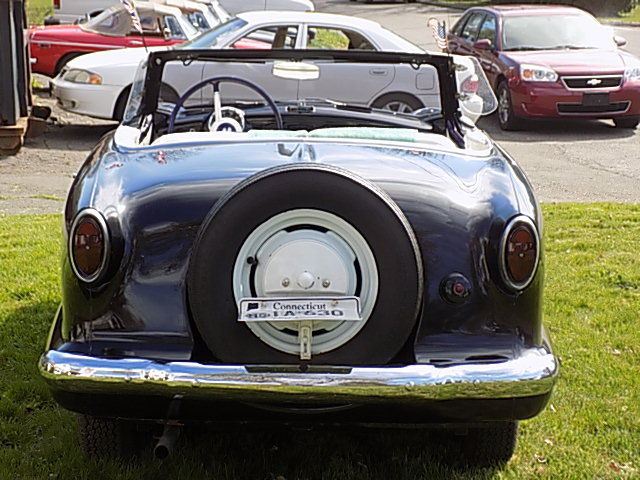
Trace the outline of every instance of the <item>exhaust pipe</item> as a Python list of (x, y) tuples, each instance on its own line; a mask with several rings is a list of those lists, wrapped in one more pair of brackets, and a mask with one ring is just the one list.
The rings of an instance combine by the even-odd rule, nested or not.
[(174, 449), (176, 443), (181, 433), (181, 427), (175, 424), (165, 424), (163, 432), (154, 449), (154, 457), (161, 460), (167, 459)]

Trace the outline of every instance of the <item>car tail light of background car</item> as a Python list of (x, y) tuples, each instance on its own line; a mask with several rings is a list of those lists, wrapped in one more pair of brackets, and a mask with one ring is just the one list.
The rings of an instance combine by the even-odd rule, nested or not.
[(59, 10), (61, 5), (61, 3), (60, 5), (61, 0), (53, 0), (53, 8)]
[(474, 74), (468, 77), (462, 84), (460, 88), (462, 94), (477, 94), (479, 87), (479, 80), (478, 76)]
[(502, 236), (500, 252), (500, 271), (504, 282), (509, 289), (515, 291), (523, 290), (530, 284), (535, 275), (539, 260), (540, 245), (538, 233), (535, 225), (531, 219), (523, 215), (519, 215), (509, 221)]
[(100, 213), (93, 209), (84, 209), (77, 216), (72, 225), (69, 238), (69, 254), (73, 271), (79, 279), (87, 283), (95, 282), (104, 270), (107, 262), (109, 237), (106, 222)]

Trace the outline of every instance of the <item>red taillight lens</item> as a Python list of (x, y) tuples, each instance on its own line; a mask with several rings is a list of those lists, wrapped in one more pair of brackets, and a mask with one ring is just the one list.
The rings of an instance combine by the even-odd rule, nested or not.
[(520, 216), (510, 221), (505, 231), (502, 244), (501, 259), (501, 267), (503, 279), (509, 288), (517, 290), (524, 289), (532, 280), (535, 274), (537, 268), (539, 257), (539, 241), (537, 231), (532, 221), (528, 217)]
[(97, 212), (91, 214), (83, 210), (79, 215), (72, 228), (70, 240), (70, 251), (73, 269), (77, 276), (82, 280), (88, 282), (94, 281), (100, 274), (105, 264), (106, 254), (106, 225)]
[(54, 9), (60, 9), (60, 1), (62, 0), (53, 0), (53, 5)]

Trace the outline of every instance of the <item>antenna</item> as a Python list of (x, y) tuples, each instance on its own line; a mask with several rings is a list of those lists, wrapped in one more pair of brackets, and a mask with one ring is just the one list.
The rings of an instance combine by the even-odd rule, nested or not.
[(132, 0), (120, 0), (129, 14), (130, 15), (133, 28), (139, 32), (146, 52), (149, 53), (146, 42), (146, 40), (142, 26), (141, 21), (134, 4)]

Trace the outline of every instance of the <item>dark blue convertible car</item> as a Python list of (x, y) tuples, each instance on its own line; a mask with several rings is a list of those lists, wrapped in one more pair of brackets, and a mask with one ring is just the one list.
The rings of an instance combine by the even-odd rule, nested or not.
[[(78, 413), (82, 444), (89, 455), (126, 453), (125, 445), (150, 424), (165, 425), (155, 453), (166, 456), (181, 425), (196, 421), (304, 424), (418, 425), (457, 428), (458, 460), (478, 465), (506, 462), (514, 450), (518, 420), (534, 417), (546, 406), (559, 368), (542, 322), (543, 256), (541, 212), (528, 180), (518, 165), (471, 122), (465, 108), (492, 109), (495, 100), (477, 63), (445, 55), (315, 51), (172, 51), (152, 53), (138, 71), (123, 124), (95, 147), (75, 178), (64, 209), (63, 299), (39, 367), (59, 404)], [(407, 114), (356, 107), (322, 98), (296, 99), (299, 83), (318, 74), (318, 62), (372, 65), (402, 63), (437, 72), (441, 107)], [(294, 101), (276, 103), (262, 85), (233, 73), (238, 62), (268, 68), (291, 87)], [(230, 105), (224, 94), (237, 88), (252, 89), (256, 100)], [(200, 68), (203, 80), (195, 85), (180, 86), (180, 69)], [(177, 91), (176, 103), (159, 101), (159, 93), (167, 84)]]

